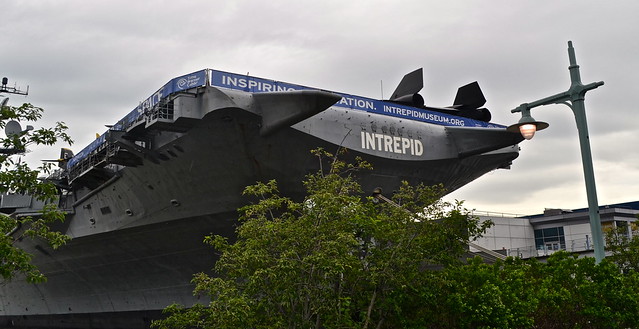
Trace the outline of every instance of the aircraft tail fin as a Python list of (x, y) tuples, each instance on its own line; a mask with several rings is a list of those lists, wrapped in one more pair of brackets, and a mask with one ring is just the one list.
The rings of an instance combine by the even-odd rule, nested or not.
[(58, 159), (52, 160), (42, 160), (40, 161), (47, 162), (57, 162), (59, 167), (61, 167), (61, 168), (65, 167), (68, 160), (72, 158), (74, 155), (73, 151), (67, 148), (61, 148), (60, 155)]
[(420, 68), (405, 75), (391, 96), (389, 101), (420, 107), (424, 105), (424, 100), (422, 96), (417, 93), (423, 88), (423, 69)]
[(404, 96), (417, 93), (423, 88), (423, 70), (424, 69), (420, 68), (416, 70), (405, 75), (396, 89), (393, 93), (390, 99), (391, 100)]
[(459, 88), (454, 101), (453, 107), (461, 110), (468, 109), (478, 109), (486, 103), (486, 100), (477, 81), (475, 81)]
[(486, 102), (486, 100), (477, 81), (475, 81), (459, 88), (454, 101), (452, 108), (456, 109), (460, 111), (460, 115), (469, 118), (487, 122), (491, 120), (492, 116), (489, 110), (485, 108), (481, 108)]
[(60, 158), (60, 161), (65, 161), (71, 159), (74, 155), (73, 151), (71, 149), (65, 148), (61, 148), (59, 160)]

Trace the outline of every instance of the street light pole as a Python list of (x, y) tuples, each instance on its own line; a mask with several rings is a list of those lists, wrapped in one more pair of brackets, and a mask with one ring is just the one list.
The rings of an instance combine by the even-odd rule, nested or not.
[(568, 91), (564, 92), (529, 103), (525, 103), (510, 111), (513, 113), (520, 112), (529, 114), (530, 109), (538, 106), (554, 104), (564, 104), (571, 108), (575, 117), (579, 138), (586, 189), (589, 211), (590, 224), (596, 262), (599, 263), (605, 256), (603, 238), (594, 176), (594, 172), (584, 103), (586, 91), (597, 88), (605, 83), (602, 81), (596, 82), (585, 85), (582, 84), (580, 75), (579, 66), (576, 62), (575, 52), (571, 41), (568, 42), (568, 51), (570, 64), (569, 69), (571, 80), (571, 85)]

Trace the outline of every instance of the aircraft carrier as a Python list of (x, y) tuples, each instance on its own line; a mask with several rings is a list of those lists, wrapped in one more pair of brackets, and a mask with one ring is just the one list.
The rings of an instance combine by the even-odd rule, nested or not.
[[(63, 152), (62, 169), (50, 179), (60, 187), (60, 207), (68, 213), (65, 221), (56, 228), (74, 239), (54, 252), (45, 245), (25, 239), (19, 245), (35, 256), (33, 261), (47, 277), (48, 282), (35, 285), (17, 279), (0, 287), (0, 326), (62, 328), (145, 328), (168, 305), (174, 303), (190, 305), (199, 301), (190, 283), (193, 273), (211, 270), (216, 257), (214, 251), (202, 243), (203, 237), (211, 233), (233, 236), (238, 208), (248, 202), (241, 194), (245, 186), (276, 178), (282, 194), (299, 199), (304, 196), (303, 177), (319, 169), (319, 162), (309, 151), (321, 147), (332, 152), (345, 148), (345, 161), (358, 156), (373, 164), (374, 171), (358, 173), (364, 192), (380, 187), (388, 195), (404, 180), (414, 183), (441, 184), (452, 191), (495, 169), (508, 168), (517, 155), (521, 135), (507, 132), (504, 126), (490, 123), (490, 112), (483, 107), (485, 100), (477, 82), (461, 87), (451, 107), (426, 107), (418, 92), (423, 86), (421, 69), (406, 75), (389, 100), (379, 100), (210, 69), (206, 69), (172, 79), (77, 154)], [(37, 213), (41, 204), (29, 196), (3, 194), (0, 204), (1, 211), (17, 216)]]

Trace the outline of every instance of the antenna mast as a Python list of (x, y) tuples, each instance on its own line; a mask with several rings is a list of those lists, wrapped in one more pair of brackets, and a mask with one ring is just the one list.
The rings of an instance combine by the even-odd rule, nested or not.
[(8, 82), (8, 78), (7, 77), (3, 77), (2, 79), (2, 83), (0, 87), (0, 93), (6, 93), (22, 95), (28, 95), (29, 88), (27, 85), (27, 89), (26, 91), (22, 91), (18, 89), (15, 85), (12, 87), (7, 86)]

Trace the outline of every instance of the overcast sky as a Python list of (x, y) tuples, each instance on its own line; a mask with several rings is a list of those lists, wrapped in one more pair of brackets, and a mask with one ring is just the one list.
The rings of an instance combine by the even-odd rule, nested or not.
[[(120, 118), (173, 77), (206, 68), (211, 68), (381, 99), (380, 80), (388, 96), (404, 74), (423, 66), (425, 83), (422, 93), (428, 106), (451, 106), (458, 86), (478, 80), (496, 123), (508, 125), (517, 122), (521, 115), (509, 113), (516, 106), (568, 90), (569, 84), (567, 40), (573, 41), (584, 84), (603, 80), (606, 85), (587, 93), (586, 108), (600, 205), (639, 200), (639, 139), (636, 134), (639, 118), (637, 106), (639, 63), (639, 2), (635, 0), (597, 1), (514, 1), (510, 0), (460, 1), (423, 0), (409, 1), (316, 1), (136, 1), (2, 1), (0, 20), (0, 76), (8, 77), (11, 85), (30, 88), (28, 97), (11, 96), (11, 106), (27, 102), (45, 108), (45, 119), (36, 126), (62, 121), (69, 125), (76, 152)], [(535, 119), (551, 123), (549, 128), (520, 144), (521, 150), (511, 169), (492, 172), (451, 194), (448, 198), (465, 200), (468, 208), (486, 211), (526, 214), (541, 213), (544, 208), (579, 208), (587, 206), (577, 133), (571, 110), (562, 104), (532, 109)], [(58, 156), (58, 147), (48, 150), (34, 150), (30, 156), (49, 158)]]

